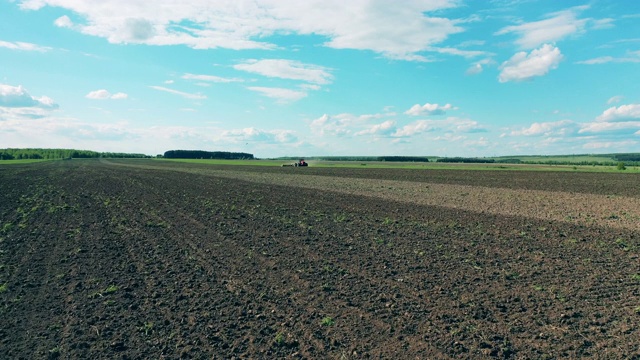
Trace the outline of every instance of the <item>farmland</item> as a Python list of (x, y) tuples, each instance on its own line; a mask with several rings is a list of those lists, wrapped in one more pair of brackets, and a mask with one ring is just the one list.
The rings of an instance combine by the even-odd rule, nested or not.
[(308, 358), (360, 359), (365, 358), (630, 358), (640, 356), (640, 177), (638, 173), (601, 173), (428, 169), (288, 168), (257, 166), (232, 166), (145, 160), (96, 160), (91, 159), (0, 166), (0, 311), (4, 322), (0, 330), (0, 354), (6, 358)]

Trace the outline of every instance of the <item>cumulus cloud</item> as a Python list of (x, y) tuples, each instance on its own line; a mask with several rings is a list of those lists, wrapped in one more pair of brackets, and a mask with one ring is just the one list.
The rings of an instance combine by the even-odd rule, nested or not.
[(588, 19), (577, 19), (579, 13), (589, 7), (581, 6), (554, 13), (548, 14), (548, 18), (538, 21), (520, 24), (521, 25), (507, 26), (494, 34), (501, 35), (510, 33), (514, 33), (518, 35), (518, 39), (514, 42), (524, 49), (532, 49), (542, 44), (555, 42), (573, 34), (584, 32)]
[[(426, 58), (418, 53), (428, 50), (430, 46), (442, 42), (452, 35), (463, 31), (457, 20), (430, 15), (441, 10), (455, 7), (460, 3), (456, 0), (408, 1), (389, 6), (386, 2), (359, 1), (346, 3), (340, 0), (284, 1), (259, 0), (253, 1), (193, 1), (187, 2), (171, 1), (163, 2), (161, 6), (154, 2), (139, 0), (102, 2), (97, 7), (94, 2), (68, 0), (23, 0), (20, 4), (21, 9), (38, 10), (46, 6), (58, 7), (68, 10), (80, 19), (74, 24), (67, 16), (60, 17), (55, 22), (57, 26), (68, 27), (86, 34), (104, 38), (113, 43), (142, 43), (150, 45), (185, 45), (199, 49), (221, 48), (236, 49), (274, 49), (274, 45), (265, 40), (272, 34), (320, 35), (326, 38), (324, 46), (341, 49), (370, 50), (390, 58), (424, 62)], [(460, 55), (472, 57), (472, 52)]]
[(546, 74), (551, 70), (557, 68), (563, 56), (558, 48), (548, 44), (546, 44), (538, 49), (531, 51), (531, 53), (521, 52), (516, 53), (512, 58), (504, 62), (500, 67), (499, 81), (503, 82), (527, 80), (537, 76), (542, 76)]
[(437, 129), (433, 121), (425, 120), (419, 120), (407, 125), (406, 125), (399, 129), (395, 133), (391, 134), (395, 137), (408, 137), (416, 135), (426, 132), (433, 131)]
[(264, 130), (251, 127), (250, 128), (236, 129), (223, 131), (219, 137), (232, 142), (255, 142), (278, 143), (292, 143), (299, 140), (293, 131), (285, 130)]
[(436, 131), (440, 130), (453, 133), (471, 133), (486, 132), (486, 129), (477, 122), (469, 119), (454, 117), (450, 117), (443, 120), (419, 120), (404, 126), (398, 129), (391, 135), (394, 137), (412, 137), (423, 133)]
[(454, 107), (450, 104), (441, 105), (437, 104), (425, 103), (427, 104), (421, 105), (417, 104), (413, 105), (410, 109), (405, 112), (405, 114), (414, 116), (425, 115), (427, 116), (432, 115), (440, 115), (444, 114), (449, 110), (455, 110), (458, 108)]
[(243, 79), (235, 78), (227, 78), (210, 75), (200, 75), (187, 73), (182, 76), (183, 79), (204, 81), (218, 83), (244, 82), (244, 80)]
[(382, 123), (376, 124), (371, 126), (367, 129), (355, 133), (355, 135), (377, 135), (384, 136), (389, 135), (396, 131), (396, 121), (388, 120)]
[(112, 95), (111, 94), (111, 99), (118, 100), (122, 99), (126, 99), (128, 98), (128, 94), (120, 92), (119, 92)]
[(4, 84), (0, 84), (0, 121), (20, 121), (24, 119), (38, 119), (47, 116), (59, 107), (52, 99), (46, 96), (36, 97), (31, 95), (21, 86), (13, 86)]
[(586, 123), (579, 131), (580, 134), (589, 134), (606, 133), (612, 135), (616, 135), (628, 136), (632, 134), (640, 129), (640, 121), (629, 121), (607, 122), (603, 122), (595, 121), (597, 122)]
[(603, 56), (581, 61), (577, 61), (576, 64), (592, 65), (596, 65), (610, 63), (640, 63), (640, 51), (636, 51), (634, 52), (628, 52), (627, 56), (621, 57)]
[(609, 99), (608, 98), (607, 104), (609, 104), (618, 103), (624, 99), (624, 97), (620, 95), (616, 95), (618, 96), (614, 96)]
[(604, 111), (601, 115), (596, 118), (596, 121), (601, 122), (615, 122), (636, 121), (640, 121), (640, 104), (629, 104), (616, 107), (612, 107)]
[(466, 74), (469, 75), (475, 75), (480, 73), (484, 71), (482, 64), (476, 63), (467, 69)]
[(344, 114), (341, 116), (331, 116), (327, 114), (323, 114), (322, 116), (318, 118), (311, 121), (310, 125), (309, 125), (313, 133), (320, 135), (327, 135), (342, 136), (351, 133), (351, 131), (348, 127), (350, 121), (344, 118)]
[(204, 95), (200, 94), (195, 94), (183, 92), (176, 90), (164, 87), (158, 86), (148, 86), (151, 88), (156, 90), (178, 95), (189, 99), (193, 99), (198, 100), (208, 98)]
[(581, 61), (576, 62), (579, 64), (591, 65), (598, 64), (602, 64), (614, 61), (614, 58), (610, 56), (602, 56), (604, 57), (599, 57)]
[(268, 77), (305, 81), (313, 84), (317, 84), (321, 85), (330, 83), (333, 77), (327, 68), (315, 65), (302, 63), (297, 61), (282, 59), (270, 59), (258, 60), (252, 59), (240, 64), (233, 65), (235, 69), (258, 74)]
[(540, 136), (561, 135), (566, 135), (572, 133), (576, 131), (578, 126), (574, 121), (568, 120), (563, 120), (555, 122), (549, 122), (533, 123), (530, 127), (520, 130), (512, 131), (510, 135), (519, 136)]
[(355, 115), (347, 113), (343, 113), (335, 115), (331, 115), (325, 114), (311, 121), (309, 125), (312, 132), (316, 135), (343, 136), (352, 134), (361, 135), (370, 134), (387, 135), (395, 131), (395, 121), (386, 120), (379, 124), (369, 124), (374, 120), (388, 118), (395, 115), (395, 113), (389, 112), (379, 114), (367, 114)]
[(38, 97), (31, 96), (22, 86), (13, 86), (4, 84), (0, 84), (0, 107), (11, 108), (28, 108), (30, 107), (46, 109), (55, 109), (59, 107), (52, 99), (46, 96)]
[(112, 94), (108, 91), (104, 89), (99, 89), (101, 90), (97, 90), (89, 92), (85, 97), (89, 99), (99, 100), (110, 99), (119, 100), (128, 98), (128, 94), (120, 92), (113, 94)]
[(293, 102), (299, 100), (306, 97), (307, 93), (303, 91), (300, 91), (283, 88), (269, 87), (248, 87), (246, 88), (252, 91), (258, 92), (267, 97), (277, 99), (280, 103)]
[(486, 58), (486, 59), (481, 60), (474, 63), (467, 69), (466, 74), (467, 75), (474, 75), (482, 73), (484, 71), (484, 67), (486, 66), (495, 64), (494, 60), (490, 58)]
[(36, 44), (25, 42), (14, 42), (0, 41), (0, 48), (7, 48), (11, 50), (24, 51), (29, 51), (46, 52), (52, 49), (49, 47), (41, 46)]
[(58, 18), (54, 21), (54, 24), (59, 27), (66, 28), (72, 28), (74, 25), (71, 19), (66, 15), (65, 15)]
[(584, 144), (583, 148), (586, 149), (596, 150), (605, 149), (619, 149), (619, 151), (625, 151), (625, 149), (628, 149), (637, 145), (638, 143), (637, 141), (627, 140), (621, 141), (590, 141)]

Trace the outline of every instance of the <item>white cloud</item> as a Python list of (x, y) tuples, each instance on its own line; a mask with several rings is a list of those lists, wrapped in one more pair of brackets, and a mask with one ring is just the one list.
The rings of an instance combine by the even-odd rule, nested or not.
[(191, 74), (187, 73), (182, 76), (183, 79), (192, 80), (209, 81), (207, 82), (222, 83), (241, 82), (245, 81), (243, 79), (235, 78), (227, 78), (210, 75), (203, 75)]
[(393, 137), (409, 137), (428, 132), (441, 131), (456, 133), (473, 133), (484, 132), (487, 130), (477, 122), (469, 119), (450, 117), (443, 120), (418, 120), (402, 127), (392, 134)]
[(11, 108), (31, 108), (54, 109), (58, 108), (58, 105), (50, 98), (46, 96), (38, 97), (31, 96), (22, 86), (13, 86), (4, 84), (0, 84), (0, 107)]
[(296, 61), (281, 59), (273, 59), (257, 60), (248, 60), (241, 64), (234, 65), (235, 69), (259, 74), (264, 76), (284, 79), (299, 80), (321, 85), (330, 83), (333, 78), (328, 69), (320, 66), (310, 64), (306, 64)]
[(247, 87), (249, 90), (258, 92), (267, 97), (277, 99), (280, 103), (293, 102), (299, 100), (306, 97), (307, 93), (303, 91), (298, 91), (284, 88), (264, 87)]
[(472, 64), (472, 66), (467, 69), (466, 74), (469, 75), (474, 75), (482, 73), (484, 69), (484, 65), (485, 66), (496, 64), (494, 60), (490, 58), (487, 58), (476, 62)]
[(577, 129), (578, 125), (574, 122), (570, 120), (563, 120), (555, 122), (548, 122), (534, 123), (528, 128), (511, 132), (511, 135), (518, 136), (522, 135), (527, 136), (540, 136), (561, 135), (566, 135), (570, 133), (574, 133)]
[(614, 61), (614, 58), (610, 56), (605, 56), (601, 57), (593, 58), (592, 59), (581, 61), (576, 62), (579, 64), (593, 65), (596, 64), (602, 64)]
[(122, 99), (126, 99), (128, 98), (128, 94), (120, 92), (116, 93), (111, 96), (111, 99), (117, 100)]
[(460, 56), (467, 58), (471, 58), (481, 56), (489, 56), (494, 54), (489, 53), (485, 51), (475, 50), (462, 50), (455, 48), (444, 47), (444, 48), (431, 47), (427, 49), (427, 50), (443, 54), (453, 55)]
[(601, 115), (596, 118), (596, 121), (601, 122), (615, 122), (636, 121), (640, 121), (640, 104), (629, 104), (616, 107), (612, 107), (604, 111)]
[(578, 19), (577, 14), (588, 7), (582, 6), (562, 11), (549, 14), (547, 19), (534, 22), (524, 23), (519, 25), (507, 26), (494, 34), (501, 35), (511, 33), (516, 33), (519, 37), (515, 42), (521, 47), (527, 49), (532, 49), (542, 44), (555, 42), (573, 34), (579, 33), (583, 32), (587, 23), (587, 19)]
[(614, 27), (613, 23), (615, 20), (611, 18), (605, 18), (603, 19), (593, 20), (592, 23), (592, 28), (595, 29), (607, 29), (612, 28)]
[(112, 95), (106, 90), (102, 89), (100, 90), (93, 91), (89, 93), (84, 97), (91, 99), (107, 99)]
[(26, 10), (38, 10), (46, 6), (64, 8), (79, 18), (75, 24), (67, 17), (57, 18), (56, 25), (72, 28), (88, 35), (102, 37), (113, 43), (142, 43), (152, 45), (185, 45), (199, 49), (221, 48), (238, 49), (274, 49), (274, 45), (265, 41), (270, 35), (277, 34), (319, 35), (327, 39), (324, 46), (340, 49), (370, 50), (390, 58), (417, 61), (427, 60), (419, 52), (428, 51), (429, 47), (445, 40), (452, 34), (463, 32), (462, 28), (456, 25), (460, 21), (428, 15), (437, 11), (457, 6), (459, 2), (455, 0), (407, 1), (391, 6), (386, 1), (354, 1), (346, 2), (338, 0), (282, 1), (263, 0), (247, 1), (211, 1), (199, 0), (187, 2), (172, 1), (152, 2), (140, 0), (100, 2), (99, 6), (89, 1), (61, 0), (22, 0), (20, 7)]
[(488, 131), (484, 126), (480, 125), (477, 121), (474, 121), (469, 119), (465, 119), (453, 117), (451, 117), (444, 121), (447, 124), (451, 126), (451, 130), (456, 132), (469, 133), (480, 133)]
[(433, 140), (437, 141), (452, 142), (458, 143), (467, 139), (467, 137), (465, 136), (459, 135), (455, 135), (451, 133), (446, 133), (443, 135), (434, 137)]
[(49, 47), (41, 46), (36, 44), (24, 42), (14, 42), (0, 41), (0, 48), (7, 48), (12, 50), (25, 51), (29, 51), (46, 52), (52, 49)]
[(303, 84), (299, 85), (299, 87), (304, 90), (311, 90), (316, 91), (321, 89), (322, 88), (318, 85), (310, 84)]
[(469, 75), (473, 75), (480, 74), (483, 70), (482, 64), (476, 63), (467, 69), (466, 74)]
[(85, 97), (89, 99), (99, 100), (110, 99), (119, 100), (128, 98), (128, 94), (120, 92), (113, 94), (112, 94), (108, 91), (104, 89), (99, 89), (101, 90), (97, 90), (89, 92)]
[(548, 44), (546, 44), (541, 47), (532, 51), (528, 54), (525, 52), (516, 53), (512, 58), (505, 62), (500, 66), (501, 72), (499, 75), (499, 81), (502, 82), (527, 80), (537, 76), (542, 76), (546, 74), (552, 69), (557, 68), (563, 56), (558, 48)]
[(59, 106), (50, 98), (46, 96), (38, 97), (31, 96), (22, 86), (13, 86), (4, 84), (0, 84), (0, 123), (8, 121), (15, 121), (19, 123), (25, 119), (39, 119), (50, 115), (52, 111), (56, 110)]
[(623, 57), (618, 57), (606, 56), (598, 57), (586, 60), (576, 62), (577, 64), (594, 65), (603, 64), (612, 62), (613, 63), (640, 63), (640, 51), (633, 52), (628, 52), (627, 56)]
[(234, 142), (250, 142), (283, 143), (292, 143), (297, 141), (298, 139), (293, 131), (285, 130), (272, 130), (268, 131), (250, 127), (251, 128), (236, 129), (224, 131), (220, 134), (220, 139), (225, 141)]
[(352, 133), (348, 126), (353, 123), (351, 116), (347, 114), (343, 114), (332, 116), (324, 114), (318, 118), (311, 121), (310, 125), (309, 125), (313, 133), (320, 135), (328, 135), (341, 136), (346, 135)]
[(607, 122), (600, 122), (596, 122), (586, 123), (579, 131), (580, 134), (600, 133), (617, 134), (624, 136), (629, 136), (640, 128), (640, 121), (629, 121)]
[(441, 105), (437, 104), (426, 103), (422, 106), (418, 104), (413, 105), (410, 109), (405, 112), (405, 114), (415, 116), (424, 115), (428, 116), (433, 115), (440, 115), (444, 114), (449, 110), (457, 110), (457, 107), (454, 107), (450, 104)]
[(58, 18), (54, 21), (54, 24), (59, 27), (66, 28), (72, 28), (74, 25), (70, 18), (66, 15), (65, 15)]
[(153, 89), (170, 93), (182, 96), (183, 97), (190, 99), (204, 99), (208, 98), (204, 95), (200, 94), (195, 94), (183, 92), (168, 88), (159, 86), (148, 86)]
[(620, 149), (617, 151), (623, 151), (637, 145), (638, 143), (637, 141), (627, 140), (625, 141), (590, 141), (584, 144), (583, 148), (586, 149), (596, 150), (605, 149)]
[(434, 121), (424, 120), (419, 120), (404, 126), (396, 131), (393, 135), (395, 137), (408, 137), (416, 135), (426, 132), (434, 131), (438, 128), (434, 126)]
[(618, 96), (614, 96), (609, 99), (608, 98), (607, 104), (609, 104), (618, 103), (624, 99), (624, 97), (620, 95), (616, 95)]
[(382, 136), (389, 135), (396, 131), (396, 121), (388, 120), (382, 123), (373, 125), (367, 129), (355, 133), (355, 135), (380, 135)]

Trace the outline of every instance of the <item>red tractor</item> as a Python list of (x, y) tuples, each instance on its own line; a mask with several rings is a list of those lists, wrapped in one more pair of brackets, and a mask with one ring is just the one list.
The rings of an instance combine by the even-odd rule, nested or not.
[(282, 167), (307, 167), (308, 165), (308, 164), (304, 159), (300, 159), (299, 161), (292, 164), (283, 164)]

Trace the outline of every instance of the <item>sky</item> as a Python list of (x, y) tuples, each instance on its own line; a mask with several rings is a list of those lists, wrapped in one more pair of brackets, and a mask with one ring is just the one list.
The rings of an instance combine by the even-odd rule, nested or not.
[(0, 148), (68, 148), (158, 155), (172, 149), (247, 152), (261, 158), (288, 156), (376, 156), (380, 155), (485, 157), (492, 156), (582, 154), (640, 152), (640, 1), (632, 0), (307, 0), (0, 0)]

